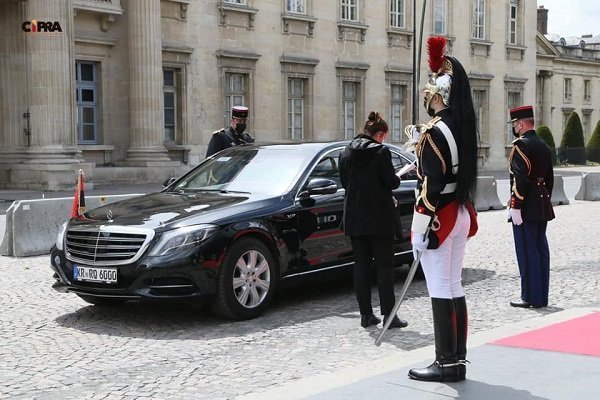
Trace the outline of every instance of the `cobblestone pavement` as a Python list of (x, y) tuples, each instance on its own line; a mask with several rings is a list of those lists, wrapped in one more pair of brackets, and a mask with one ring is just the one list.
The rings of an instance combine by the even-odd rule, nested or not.
[[(276, 297), (274, 305), (263, 317), (250, 321), (234, 323), (218, 319), (201, 307), (169, 305), (130, 304), (113, 309), (89, 306), (74, 295), (56, 293), (50, 288), (52, 281), (48, 256), (19, 259), (0, 257), (0, 398), (23, 399), (233, 399), (238, 395), (263, 391), (274, 386), (321, 372), (328, 372), (389, 356), (393, 352), (404, 352), (432, 344), (433, 337), (430, 305), (423, 280), (415, 280), (399, 313), (411, 323), (407, 329), (389, 331), (381, 347), (373, 345), (378, 329), (361, 329), (351, 284), (348, 278), (290, 286)], [(464, 275), (465, 288), (470, 309), (470, 330), (476, 332), (573, 307), (598, 306), (600, 290), (598, 225), (590, 219), (600, 216), (600, 202), (574, 201), (569, 205), (555, 207), (557, 219), (549, 224), (552, 270), (549, 308), (536, 310), (511, 308), (508, 302), (519, 294), (519, 283), (510, 229), (504, 210), (480, 213), (480, 233), (469, 243)], [(397, 274), (396, 289), (399, 294), (405, 272)], [(374, 290), (374, 305), (378, 299)]]

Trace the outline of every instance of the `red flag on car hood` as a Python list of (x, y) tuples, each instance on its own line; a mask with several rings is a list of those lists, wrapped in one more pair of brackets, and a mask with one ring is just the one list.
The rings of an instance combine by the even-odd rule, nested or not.
[(71, 216), (72, 218), (80, 216), (85, 212), (85, 208), (84, 185), (84, 177), (83, 172), (80, 168), (78, 175), (72, 207)]

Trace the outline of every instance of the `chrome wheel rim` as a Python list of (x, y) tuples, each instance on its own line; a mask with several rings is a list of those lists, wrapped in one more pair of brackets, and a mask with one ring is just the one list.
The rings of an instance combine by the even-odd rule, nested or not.
[(245, 308), (254, 308), (261, 305), (269, 291), (271, 280), (269, 264), (263, 254), (256, 250), (250, 250), (242, 255), (237, 261), (234, 269), (233, 280), (233, 290), (238, 303)]

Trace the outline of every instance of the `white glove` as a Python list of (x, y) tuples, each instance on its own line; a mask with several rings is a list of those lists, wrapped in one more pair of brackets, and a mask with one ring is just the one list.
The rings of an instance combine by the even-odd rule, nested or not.
[(411, 241), (413, 252), (413, 256), (415, 260), (417, 257), (417, 252), (423, 253), (423, 252), (427, 250), (428, 242), (429, 244), (429, 239), (422, 234), (413, 232)]
[(520, 209), (510, 208), (509, 211), (509, 215), (514, 225), (520, 225), (524, 222), (523, 221)]

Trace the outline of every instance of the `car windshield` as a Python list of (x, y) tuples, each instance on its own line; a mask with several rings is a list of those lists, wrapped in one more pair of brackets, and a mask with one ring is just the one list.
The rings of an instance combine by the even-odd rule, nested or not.
[(237, 147), (219, 154), (202, 164), (183, 180), (176, 185), (173, 190), (186, 192), (199, 191), (240, 192), (245, 193), (271, 195), (280, 195), (285, 193), (299, 177), (311, 157), (295, 147), (271, 146), (270, 147), (250, 148)]

